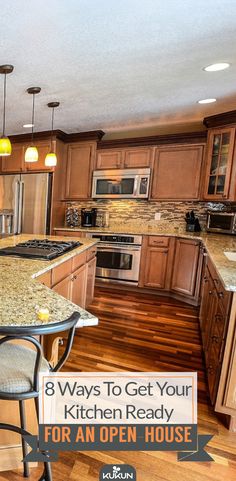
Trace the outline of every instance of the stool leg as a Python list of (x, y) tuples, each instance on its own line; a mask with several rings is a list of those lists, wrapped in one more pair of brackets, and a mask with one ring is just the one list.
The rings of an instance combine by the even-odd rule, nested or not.
[[(49, 462), (45, 462), (44, 465), (44, 472), (42, 476), (40, 477), (39, 481), (53, 481), (51, 467), (51, 463)], [(35, 398), (35, 406), (38, 422), (39, 420), (39, 403), (38, 398)]]
[[(20, 420), (20, 424), (22, 429), (26, 429), (25, 412), (24, 401), (22, 400), (19, 401)], [(29, 463), (27, 462), (23, 462), (24, 476), (25, 477), (29, 477), (30, 473), (29, 472)], [(28, 453), (27, 445), (26, 441), (25, 441), (22, 436), (22, 447), (23, 457), (25, 457)]]

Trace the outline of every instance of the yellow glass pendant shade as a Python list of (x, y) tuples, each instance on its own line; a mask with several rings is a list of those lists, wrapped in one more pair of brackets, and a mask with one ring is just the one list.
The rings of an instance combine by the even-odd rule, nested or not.
[(49, 167), (53, 167), (57, 165), (57, 158), (55, 153), (51, 152), (50, 152), (46, 155), (45, 160), (45, 166)]
[(12, 149), (11, 143), (8, 137), (1, 137), (0, 140), (0, 156), (7, 156), (11, 155)]
[(26, 148), (25, 157), (25, 162), (37, 162), (38, 160), (38, 151), (36, 147), (31, 147), (33, 146)]

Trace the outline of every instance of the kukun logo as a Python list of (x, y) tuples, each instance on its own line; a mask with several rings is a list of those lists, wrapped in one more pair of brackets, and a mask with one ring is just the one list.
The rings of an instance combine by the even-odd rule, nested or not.
[(136, 473), (135, 468), (129, 465), (125, 464), (121, 465), (106, 465), (101, 468), (100, 472), (99, 481), (108, 480), (127, 480), (136, 481)]

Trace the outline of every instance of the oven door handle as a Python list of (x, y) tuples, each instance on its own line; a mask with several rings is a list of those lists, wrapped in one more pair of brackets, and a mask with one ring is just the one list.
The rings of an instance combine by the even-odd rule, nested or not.
[(102, 251), (113, 250), (117, 250), (129, 252), (139, 251), (141, 250), (141, 246), (129, 247), (128, 248), (126, 247), (114, 245), (111, 244), (111, 245), (102, 246), (98, 245), (97, 247), (98, 251)]

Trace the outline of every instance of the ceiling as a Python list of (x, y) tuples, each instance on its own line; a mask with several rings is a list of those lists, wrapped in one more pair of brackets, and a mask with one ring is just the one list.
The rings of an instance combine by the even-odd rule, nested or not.
[[(236, 2), (229, 0), (144, 0), (8, 0), (1, 3), (0, 64), (11, 63), (15, 66), (14, 72), (8, 76), (7, 123), (8, 135), (26, 132), (22, 124), (30, 122), (32, 97), (24, 92), (31, 86), (41, 86), (42, 92), (36, 97), (36, 131), (50, 129), (50, 113), (46, 102), (57, 100), (62, 102), (55, 115), (55, 129), (73, 132), (101, 129), (108, 132), (162, 125), (198, 122), (205, 116), (224, 111), (236, 109)], [(232, 63), (230, 68), (222, 72), (208, 73), (202, 70), (204, 66), (221, 61)], [(198, 105), (197, 100), (207, 97), (216, 97), (219, 101), (208, 105)], [(2, 109), (2, 98), (0, 94), (0, 109)]]

